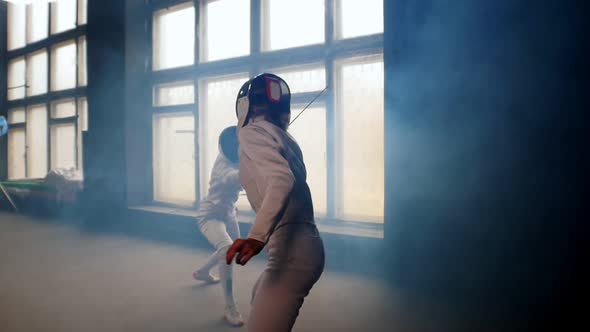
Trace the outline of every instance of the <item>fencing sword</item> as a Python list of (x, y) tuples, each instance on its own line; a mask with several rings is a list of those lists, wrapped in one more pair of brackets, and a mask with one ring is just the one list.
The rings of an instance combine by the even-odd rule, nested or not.
[(289, 126), (307, 109), (316, 99), (320, 97), (320, 95), (328, 89), (328, 86), (327, 86), (321, 91), (307, 104), (299, 113), (289, 124)]

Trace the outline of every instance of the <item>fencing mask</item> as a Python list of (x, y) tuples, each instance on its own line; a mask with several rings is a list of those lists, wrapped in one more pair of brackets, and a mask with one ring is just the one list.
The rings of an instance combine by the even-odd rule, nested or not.
[(236, 114), (238, 118), (238, 127), (240, 128), (247, 124), (249, 119), (257, 115), (264, 115), (267, 120), (276, 124), (286, 129), (289, 122), (291, 93), (288, 85), (283, 79), (276, 75), (268, 73), (263, 73), (255, 77), (244, 83), (239, 91), (236, 102)]

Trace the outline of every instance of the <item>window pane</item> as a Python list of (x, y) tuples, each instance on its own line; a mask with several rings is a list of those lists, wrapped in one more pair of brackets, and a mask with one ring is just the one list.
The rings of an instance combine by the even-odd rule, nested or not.
[(51, 107), (51, 117), (52, 119), (72, 117), (76, 115), (75, 102), (73, 98), (71, 99), (67, 99), (54, 102)]
[(72, 29), (76, 28), (76, 19), (77, 15), (76, 10), (76, 0), (57, 0), (51, 3), (51, 33), (53, 34), (61, 32)]
[(80, 172), (80, 174), (83, 174), (83, 141), (82, 132), (88, 130), (88, 116), (87, 112), (88, 108), (87, 103), (87, 99), (84, 97), (78, 99), (78, 169)]
[(25, 121), (25, 109), (23, 108), (15, 108), (17, 109), (12, 109), (8, 111), (8, 120), (7, 120), (9, 124), (24, 123)]
[(82, 25), (87, 23), (87, 0), (77, 0), (78, 2), (78, 25)]
[(154, 95), (153, 106), (164, 106), (186, 104), (190, 104), (194, 103), (194, 85), (192, 81), (185, 81), (181, 82), (168, 83), (157, 85), (154, 89)]
[(337, 27), (337, 36), (340, 38), (348, 38), (379, 33), (383, 33), (383, 0), (365, 0), (361, 1), (355, 0), (339, 0), (340, 23)]
[[(206, 195), (209, 187), (210, 175), (215, 160), (218, 154), (218, 137), (222, 130), (229, 126), (238, 124), (235, 113), (235, 99), (241, 85), (249, 78), (245, 75), (231, 78), (217, 79), (213, 79), (207, 80), (201, 83), (202, 88), (200, 96), (199, 128), (200, 156), (200, 182), (201, 186), (200, 191), (202, 196)], [(249, 204), (245, 196), (241, 195), (238, 203), (238, 207), (249, 208)]]
[(26, 134), (27, 160), (27, 178), (43, 178), (47, 173), (48, 148), (47, 139), (47, 112), (46, 107), (43, 103), (42, 105), (32, 106), (27, 109)]
[(78, 99), (78, 108), (79, 130), (83, 131), (87, 131), (88, 129), (88, 108), (87, 99), (88, 98), (84, 97)]
[(13, 60), (9, 62), (8, 67), (8, 86), (7, 96), (8, 100), (12, 100), (24, 98), (25, 94), (25, 57), (21, 57)]
[(51, 68), (52, 73), (51, 80), (51, 90), (55, 91), (74, 88), (76, 87), (76, 44), (73, 40), (57, 45), (52, 49)]
[(8, 179), (22, 179), (26, 177), (25, 150), (26, 143), (25, 138), (25, 132), (24, 128), (20, 128), (16, 129), (14, 128), (9, 130), (8, 137)]
[[(205, 21), (206, 23), (205, 34), (206, 45), (202, 45), (202, 59), (206, 61), (210, 61), (229, 58), (246, 55), (250, 54), (250, 0), (217, 0), (207, 2), (205, 11), (206, 15)], [(228, 29), (228, 21), (236, 28)]]
[(27, 96), (32, 96), (46, 93), (47, 91), (48, 70), (47, 67), (47, 53), (44, 49), (35, 53), (31, 54), (27, 57)]
[(83, 36), (78, 39), (78, 86), (87, 86), (87, 67), (86, 63), (87, 55), (86, 42), (86, 38), (87, 37)]
[[(307, 182), (310, 188), (312, 195), (314, 210), (317, 214), (325, 214), (327, 209), (327, 176), (326, 141), (326, 112), (324, 107), (310, 107), (305, 112), (289, 129), (290, 134), (295, 138), (302, 151), (307, 172)], [(293, 114), (297, 114), (301, 111), (303, 107), (294, 107), (292, 110)]]
[(298, 93), (316, 91), (320, 91), (324, 89), (326, 84), (325, 72), (324, 68), (316, 68), (318, 69), (300, 70), (296, 70), (274, 71), (272, 72), (284, 79), (287, 83), (292, 93)]
[(153, 69), (158, 70), (190, 65), (194, 64), (195, 21), (194, 9), (191, 2), (158, 11), (154, 13), (153, 27)]
[(49, 14), (49, 9), (48, 2), (42, 1), (35, 1), (27, 6), (27, 43), (31, 43), (42, 39), (47, 38), (48, 34)]
[(75, 124), (71, 123), (64, 124), (51, 125), (51, 169), (76, 167), (76, 131)]
[(384, 204), (384, 130), (383, 119), (384, 115), (383, 64), (382, 60), (371, 59), (361, 62), (341, 64), (338, 69), (338, 81), (336, 119), (337, 138), (336, 143), (337, 168), (336, 209), (337, 216), (343, 219), (351, 219), (361, 221), (383, 222)]
[(183, 114), (154, 114), (153, 133), (154, 200), (158, 201), (183, 205), (192, 205), (195, 201), (195, 164), (194, 153), (195, 149), (194, 142), (194, 116), (188, 112)]
[(263, 50), (276, 50), (306, 45), (323, 43), (325, 30), (324, 23), (324, 0), (300, 0), (296, 1), (286, 0), (263, 0), (263, 31), (264, 35), (263, 42)]
[(25, 46), (26, 16), (26, 4), (21, 4), (7, 3), (7, 10), (7, 49), (11, 50), (23, 47)]

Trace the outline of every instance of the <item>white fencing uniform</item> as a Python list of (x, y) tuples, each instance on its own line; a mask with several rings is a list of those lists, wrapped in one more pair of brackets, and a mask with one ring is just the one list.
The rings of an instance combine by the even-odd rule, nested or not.
[[(236, 204), (241, 187), (239, 180), (239, 172), (238, 165), (230, 162), (224, 155), (221, 149), (212, 169), (208, 194), (200, 203), (199, 209), (196, 214), (197, 222), (202, 233), (215, 248), (218, 249), (232, 244), (234, 239), (239, 237), (239, 230), (236, 213)], [(220, 230), (220, 225), (210, 225), (213, 220), (217, 224), (221, 223), (227, 230)]]
[(311, 194), (306, 181), (306, 171), (301, 151), (294, 139), (284, 130), (260, 117), (255, 117), (242, 128), (238, 125), (240, 168), (240, 181), (256, 214), (255, 221), (248, 237), (267, 243), (268, 262), (253, 291), (252, 306), (249, 324), (249, 331), (262, 332), (282, 332), (291, 331), (305, 298), (322, 273), (324, 265), (324, 250), (322, 241), (315, 225)]
[(208, 194), (200, 203), (200, 207), (196, 214), (198, 226), (201, 232), (216, 250), (209, 258), (206, 263), (193, 274), (197, 279), (202, 280), (198, 276), (206, 275), (213, 280), (209, 272), (213, 267), (218, 266), (219, 270), (219, 277), (224, 293), (226, 304), (226, 315), (229, 310), (235, 310), (235, 301), (233, 296), (232, 265), (226, 265), (225, 258), (227, 250), (235, 240), (240, 236), (235, 207), (241, 187), (239, 180), (239, 171), (237, 163), (233, 163), (225, 156), (221, 149), (212, 169)]

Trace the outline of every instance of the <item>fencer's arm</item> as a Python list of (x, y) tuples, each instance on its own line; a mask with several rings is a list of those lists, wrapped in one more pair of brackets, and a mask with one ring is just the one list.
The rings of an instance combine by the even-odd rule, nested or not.
[(246, 156), (245, 160), (241, 160), (241, 163), (246, 163), (253, 164), (248, 169), (256, 169), (255, 178), (258, 189), (263, 196), (261, 206), (257, 212), (255, 220), (248, 236), (250, 238), (266, 243), (272, 228), (276, 224), (292, 190), (294, 185), (295, 179), (288, 162), (281, 153), (282, 149), (282, 145), (268, 133), (262, 129), (253, 127), (245, 127), (240, 130), (239, 135), (241, 150)]

